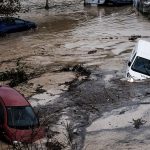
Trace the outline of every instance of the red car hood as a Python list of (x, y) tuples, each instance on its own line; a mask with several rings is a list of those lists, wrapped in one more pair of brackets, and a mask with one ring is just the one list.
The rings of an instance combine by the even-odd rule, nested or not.
[(45, 133), (44, 134), (44, 130), (43, 128), (39, 128), (24, 130), (14, 129), (10, 128), (6, 135), (6, 138), (12, 143), (14, 141), (16, 141), (26, 143), (30, 143), (35, 142), (35, 141), (40, 139), (44, 137)]

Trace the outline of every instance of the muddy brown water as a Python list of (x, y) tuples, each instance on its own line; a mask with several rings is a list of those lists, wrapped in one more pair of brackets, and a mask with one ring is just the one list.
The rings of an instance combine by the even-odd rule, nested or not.
[[(145, 17), (135, 11), (132, 6), (118, 7), (88, 7), (84, 8), (83, 5), (75, 5), (64, 9), (52, 9), (48, 11), (40, 9), (31, 11), (30, 13), (20, 14), (21, 18), (31, 20), (36, 22), (38, 26), (37, 31), (19, 33), (8, 35), (0, 40), (0, 70), (3, 72), (19, 66), (23, 67), (27, 74), (32, 75), (29, 81), (18, 86), (16, 88), (29, 97), (35, 94), (35, 90), (39, 82), (47, 91), (50, 88), (58, 89), (59, 85), (65, 82), (69, 82), (75, 77), (71, 73), (61, 73), (65, 77), (61, 79), (61, 74), (57, 74), (61, 68), (67, 65), (83, 64), (86, 68), (90, 69), (92, 73), (90, 77), (90, 81), (80, 82), (74, 83), (72, 90), (67, 92), (59, 98), (57, 103), (50, 104), (41, 108), (47, 113), (58, 116), (54, 119), (51, 119), (50, 122), (56, 123), (61, 115), (61, 112), (67, 112), (74, 125), (72, 125), (80, 131), (75, 138), (76, 142), (80, 142), (78, 149), (82, 149), (83, 145), (85, 132), (85, 127), (91, 123), (96, 118), (101, 115), (101, 112), (124, 105), (133, 104), (129, 100), (135, 97), (139, 97), (140, 100), (149, 90), (149, 82), (143, 83), (139, 83), (131, 85), (123, 80), (125, 75), (126, 65), (129, 55), (137, 40), (133, 41), (129, 41), (129, 37), (132, 35), (139, 35), (150, 42), (150, 21)], [(1, 82), (1, 84), (5, 84), (5, 82)]]

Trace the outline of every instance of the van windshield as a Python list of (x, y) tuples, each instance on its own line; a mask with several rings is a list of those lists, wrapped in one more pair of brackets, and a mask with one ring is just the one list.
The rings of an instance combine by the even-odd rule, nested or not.
[(21, 129), (27, 129), (35, 127), (39, 125), (39, 123), (37, 117), (36, 118), (35, 114), (30, 106), (26, 106), (22, 107), (7, 107), (8, 122), (8, 126), (12, 128)]
[(150, 76), (150, 60), (137, 56), (131, 68), (133, 70), (140, 73)]

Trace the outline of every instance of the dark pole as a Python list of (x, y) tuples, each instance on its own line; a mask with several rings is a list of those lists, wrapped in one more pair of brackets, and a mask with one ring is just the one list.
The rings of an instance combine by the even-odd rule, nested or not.
[(46, 0), (46, 2), (45, 9), (49, 9), (49, 7), (48, 0)]
[(84, 6), (86, 6), (86, 4), (85, 0), (84, 1)]

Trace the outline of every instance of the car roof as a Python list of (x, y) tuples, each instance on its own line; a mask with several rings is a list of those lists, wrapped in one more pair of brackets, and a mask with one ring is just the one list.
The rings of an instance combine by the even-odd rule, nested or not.
[(142, 58), (150, 59), (150, 42), (143, 40), (139, 40), (137, 44), (136, 50), (137, 52), (137, 56), (144, 57)]
[(14, 89), (7, 86), (0, 86), (0, 97), (1, 97), (3, 101), (5, 106), (30, 106), (29, 102), (17, 91)]
[(0, 15), (0, 19), (4, 20), (3, 19), (5, 20), (6, 19), (18, 19), (20, 18), (13, 17), (7, 16), (9, 17), (1, 16)]
[(17, 20), (26, 21), (19, 18), (11, 17), (0, 17), (0, 23), (4, 23), (13, 22), (16, 20)]

